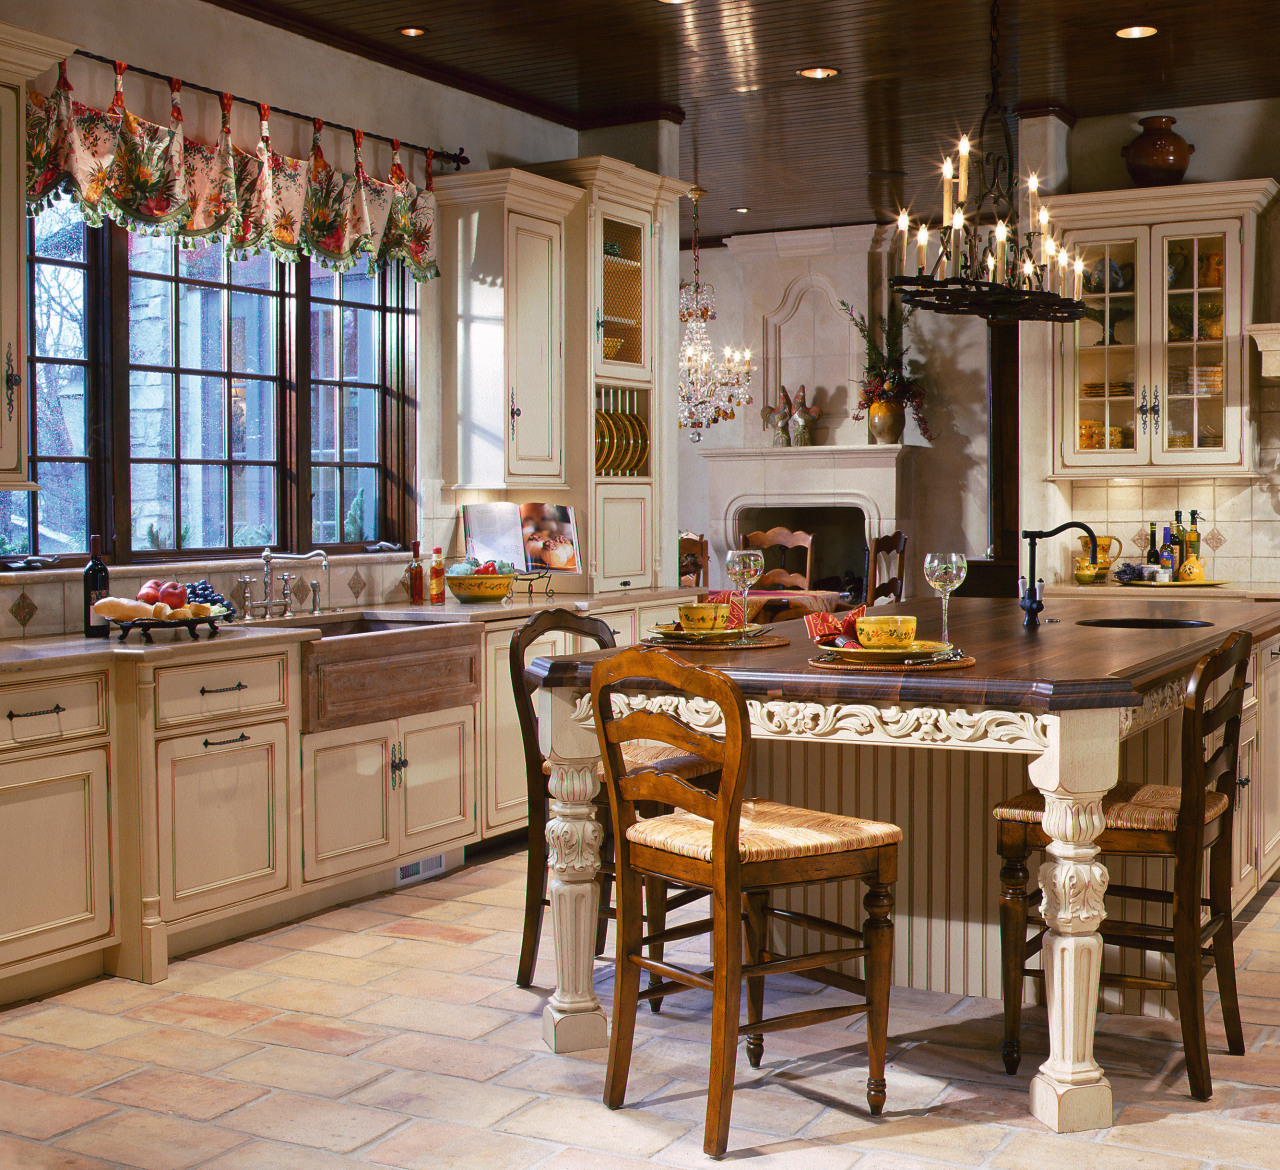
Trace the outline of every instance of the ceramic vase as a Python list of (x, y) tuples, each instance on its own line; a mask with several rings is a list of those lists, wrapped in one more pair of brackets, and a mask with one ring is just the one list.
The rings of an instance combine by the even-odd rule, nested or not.
[(1183, 178), (1195, 148), (1171, 128), (1177, 120), (1169, 116), (1152, 116), (1139, 119), (1143, 132), (1120, 150), (1130, 175), (1137, 187), (1149, 187), (1178, 184)]
[(869, 407), (869, 428), (876, 444), (897, 444), (901, 442), (905, 426), (905, 408), (901, 402), (875, 402)]

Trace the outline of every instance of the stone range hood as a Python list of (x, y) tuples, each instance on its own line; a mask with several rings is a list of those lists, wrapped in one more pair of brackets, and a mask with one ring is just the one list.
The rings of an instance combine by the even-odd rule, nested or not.
[(746, 449), (709, 449), (698, 452), (707, 462), (709, 532), (712, 586), (724, 584), (723, 564), (728, 548), (736, 547), (740, 515), (749, 508), (828, 507), (835, 509), (860, 509), (866, 519), (868, 541), (901, 528), (909, 532), (912, 525), (912, 457), (917, 447), (900, 445), (861, 445)]

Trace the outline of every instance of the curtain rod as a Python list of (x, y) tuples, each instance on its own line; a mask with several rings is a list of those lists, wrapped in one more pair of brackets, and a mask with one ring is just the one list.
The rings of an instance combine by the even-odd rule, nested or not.
[[(424, 154), (431, 153), (433, 159), (453, 163), (456, 171), (470, 162), (463, 147), (453, 152), (426, 147), (400, 140), (401, 148), (415, 150)], [(129, 64), (129, 71), (167, 83), (171, 79), (166, 75)], [(76, 49), (75, 55), (114, 67), (114, 60), (82, 49)], [(182, 81), (183, 88), (199, 91), (219, 98), (222, 91), (194, 83)], [(273, 112), (307, 122), (313, 122), (312, 116), (273, 106)], [(325, 120), (326, 126), (339, 131), (353, 132), (354, 127)], [(393, 140), (389, 136), (365, 131), (364, 136), (371, 139), (376, 139), (390, 144)], [(260, 103), (232, 94), (233, 101), (251, 106), (256, 110)]]

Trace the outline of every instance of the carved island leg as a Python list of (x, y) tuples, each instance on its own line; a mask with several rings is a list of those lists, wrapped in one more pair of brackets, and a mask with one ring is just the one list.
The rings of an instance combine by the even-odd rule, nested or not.
[(568, 689), (541, 690), (539, 694), (539, 729), (542, 752), (550, 762), (550, 815), (546, 828), (549, 866), (548, 899), (550, 904), (556, 966), (556, 989), (544, 1011), (543, 1036), (555, 1053), (603, 1047), (607, 1042), (607, 1020), (592, 983), (599, 902), (598, 876), (603, 829), (595, 817), (593, 800), (600, 786), (596, 768), (600, 757), (593, 725), (575, 722), (573, 716), (582, 694)]
[(1030, 778), (1046, 799), (1042, 827), (1052, 839), (1038, 877), (1043, 894), (1042, 911), (1049, 929), (1043, 944), (1050, 1053), (1029, 1087), (1031, 1113), (1059, 1133), (1110, 1127), (1112, 1123), (1112, 1087), (1092, 1055), (1103, 943), (1097, 931), (1104, 915), (1103, 899), (1109, 877), (1093, 843), (1102, 830), (1101, 796), (1118, 781), (1120, 718), (1119, 709), (1065, 711), (1051, 721), (1048, 749), (1029, 765)]

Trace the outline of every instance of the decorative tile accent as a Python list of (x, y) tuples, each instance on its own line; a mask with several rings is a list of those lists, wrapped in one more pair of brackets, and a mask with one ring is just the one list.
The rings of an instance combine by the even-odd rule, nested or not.
[(302, 606), (309, 603), (310, 595), (310, 584), (299, 577), (294, 583), (291, 589), (291, 593), (297, 605)]
[(1130, 538), (1135, 549), (1141, 552), (1145, 550), (1149, 547), (1150, 536), (1149, 529), (1140, 529)]
[(237, 581), (230, 591), (229, 598), (236, 607), (240, 614), (246, 613), (246, 594), (249, 587), (241, 582)]
[(357, 568), (352, 575), (348, 582), (348, 587), (355, 598), (358, 600), (368, 584)]
[(37, 612), (38, 608), (24, 590), (11, 606), (9, 611), (21, 627), (25, 628)]
[(1227, 543), (1227, 537), (1215, 526), (1204, 538), (1204, 542), (1216, 553), (1221, 547)]

